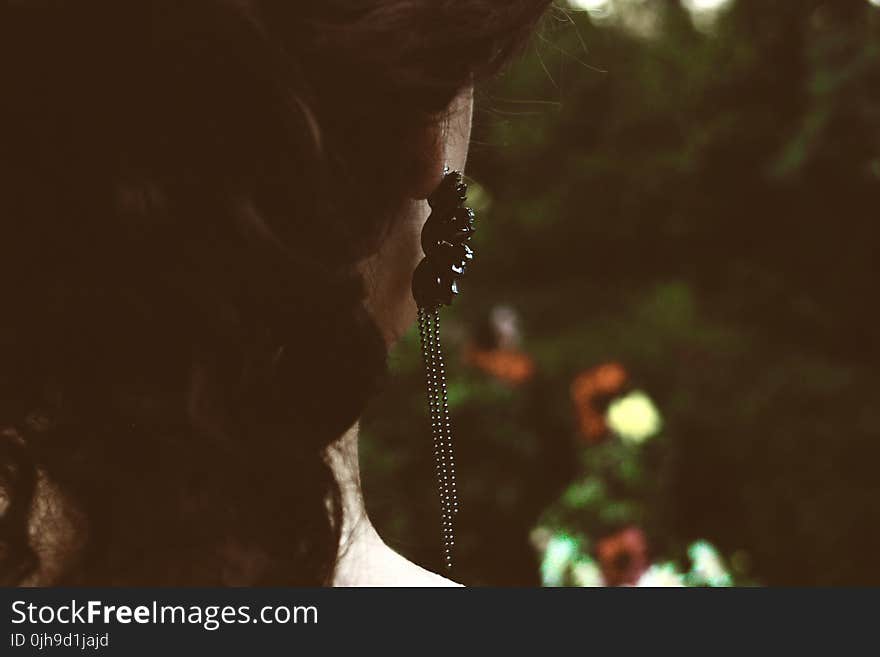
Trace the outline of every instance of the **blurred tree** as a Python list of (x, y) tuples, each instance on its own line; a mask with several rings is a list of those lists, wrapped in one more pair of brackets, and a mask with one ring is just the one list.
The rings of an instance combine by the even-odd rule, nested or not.
[[(679, 1), (637, 3), (653, 12), (650, 23), (592, 16), (587, 12), (555, 12), (528, 57), (483, 92), (470, 173), (480, 184), (479, 261), (456, 313), (462, 327), (475, 326), (490, 306), (502, 301), (519, 309), (526, 327), (525, 348), (537, 361), (539, 376), (524, 389), (512, 389), (469, 370), (459, 375), (456, 417), (466, 516), (460, 541), (466, 582), (529, 583), (538, 576), (526, 537), (544, 510), (597, 539), (604, 530), (600, 516), (570, 508), (559, 516), (566, 487), (601, 468), (576, 435), (567, 386), (577, 373), (608, 360), (619, 361), (656, 401), (666, 421), (663, 434), (636, 458), (641, 482), (622, 497), (649, 536), (654, 553), (675, 557), (690, 541), (706, 537), (750, 566), (751, 575), (768, 584), (880, 584), (880, 487), (874, 465), (880, 460), (880, 397), (875, 373), (880, 355), (874, 310), (880, 174), (880, 9), (863, 0), (737, 0), (729, 2), (709, 28), (698, 29)], [(377, 520), (395, 536), (411, 536), (418, 546), (401, 548), (430, 563), (436, 539), (428, 445), (410, 438), (423, 427), (417, 356), (406, 348), (396, 363), (398, 374), (367, 423), (373, 499), (395, 501), (394, 509), (375, 509)]]

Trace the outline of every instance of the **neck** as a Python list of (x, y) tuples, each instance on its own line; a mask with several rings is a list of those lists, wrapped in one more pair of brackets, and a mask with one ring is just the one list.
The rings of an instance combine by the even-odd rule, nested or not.
[(358, 448), (359, 425), (355, 424), (340, 440), (329, 448), (327, 454), (328, 462), (340, 488), (343, 522), (334, 585), (348, 585), (358, 580), (369, 559), (377, 549), (386, 548), (372, 524), (367, 514), (361, 487)]
[(383, 542), (370, 521), (366, 511), (361, 487), (358, 454), (358, 425), (354, 425), (339, 441), (328, 449), (327, 459), (340, 488), (343, 517), (341, 537), (333, 585), (338, 586), (455, 586), (453, 582), (417, 566), (392, 550)]

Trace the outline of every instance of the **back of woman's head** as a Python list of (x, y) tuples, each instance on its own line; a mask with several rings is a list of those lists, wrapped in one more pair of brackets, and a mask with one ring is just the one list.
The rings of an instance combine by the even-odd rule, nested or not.
[(340, 507), (336, 483), (325, 461), (325, 450), (357, 420), (385, 367), (385, 344), (363, 305), (363, 285), (354, 265), (378, 247), (403, 196), (400, 185), (412, 161), (410, 138), (425, 122), (436, 121), (473, 76), (493, 70), (520, 43), (549, 0), (323, 0), (308, 3), (270, 0), (4, 0), (0, 9), (0, 496), (0, 584), (33, 581), (74, 584), (321, 584), (332, 574), (339, 539)]

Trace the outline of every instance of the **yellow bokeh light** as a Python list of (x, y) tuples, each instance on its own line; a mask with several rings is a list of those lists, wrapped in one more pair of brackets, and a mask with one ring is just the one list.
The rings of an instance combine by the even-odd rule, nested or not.
[(569, 0), (573, 8), (589, 11), (598, 11), (606, 9), (610, 2), (610, 0)]
[(732, 0), (685, 0), (684, 4), (692, 11), (714, 11), (720, 9)]

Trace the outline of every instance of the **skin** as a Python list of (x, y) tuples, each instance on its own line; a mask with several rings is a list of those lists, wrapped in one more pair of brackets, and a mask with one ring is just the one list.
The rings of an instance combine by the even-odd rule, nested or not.
[[(417, 320), (417, 309), (411, 290), (413, 271), (424, 256), (420, 242), (422, 229), (430, 213), (426, 198), (440, 184), (445, 166), (463, 172), (467, 159), (473, 115), (473, 89), (467, 89), (453, 102), (447, 115), (414, 138), (414, 170), (405, 201), (393, 229), (378, 252), (361, 265), (368, 289), (367, 306), (381, 330), (390, 350)], [(328, 452), (328, 459), (342, 491), (343, 515), (342, 537), (334, 582), (334, 586), (458, 586), (455, 582), (425, 569), (407, 560), (385, 544), (369, 520), (361, 491), (358, 458), (358, 425), (354, 425)]]
[(417, 319), (417, 308), (412, 296), (411, 285), (414, 270), (424, 256), (420, 242), (422, 229), (430, 213), (427, 198), (441, 182), (445, 165), (452, 170), (464, 171), (468, 155), (473, 114), (473, 90), (469, 87), (452, 103), (449, 113), (434, 124), (426, 127), (423, 134), (417, 135), (413, 141), (417, 152), (412, 156), (415, 164), (406, 199), (391, 232), (384, 241), (379, 251), (360, 265), (368, 288), (367, 306), (381, 330), (390, 349), (409, 329)]

